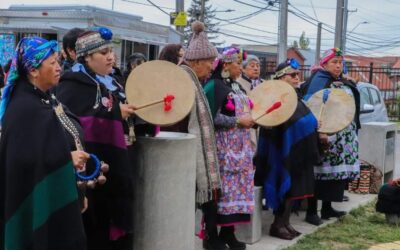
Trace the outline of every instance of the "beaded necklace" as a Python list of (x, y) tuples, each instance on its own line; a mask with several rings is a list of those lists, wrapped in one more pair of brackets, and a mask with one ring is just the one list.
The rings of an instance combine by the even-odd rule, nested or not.
[[(101, 161), (94, 155), (90, 153), (90, 157), (95, 163), (95, 169), (91, 175), (87, 176), (80, 174), (85, 171), (85, 167), (79, 170), (76, 170), (76, 174), (78, 181), (77, 183), (80, 188), (87, 186), (91, 188), (95, 187), (96, 183), (103, 184), (106, 182), (106, 177), (102, 174), (109, 170), (109, 165)], [(58, 119), (67, 132), (73, 137), (77, 151), (78, 150), (84, 151), (83, 145), (79, 137), (79, 131), (70, 119), (66, 114), (62, 106), (62, 104), (57, 101), (54, 95), (50, 95), (54, 103), (53, 108)], [(44, 102), (49, 104), (49, 101), (42, 99)]]

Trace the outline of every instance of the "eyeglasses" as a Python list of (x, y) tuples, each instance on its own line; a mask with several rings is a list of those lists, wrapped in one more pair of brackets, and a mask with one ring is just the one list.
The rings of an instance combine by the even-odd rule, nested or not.
[(292, 78), (299, 77), (299, 73), (297, 72), (292, 72), (294, 73), (286, 74), (287, 75), (288, 75)]

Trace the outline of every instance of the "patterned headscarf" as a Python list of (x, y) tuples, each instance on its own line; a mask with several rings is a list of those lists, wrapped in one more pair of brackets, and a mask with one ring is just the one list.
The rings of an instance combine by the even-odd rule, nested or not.
[(237, 61), (240, 65), (244, 59), (245, 61), (247, 57), (247, 52), (235, 47), (227, 47), (225, 48), (224, 48), (221, 54), (220, 53), (216, 59), (215, 59), (213, 64), (213, 68), (216, 69), (216, 68), (220, 62), (227, 63), (233, 62)]
[(16, 83), (17, 79), (19, 79), (21, 70), (19, 67), (23, 68), (27, 72), (40, 67), (41, 63), (53, 54), (58, 51), (57, 41), (48, 41), (45, 39), (38, 37), (31, 37), (29, 38), (23, 38), (18, 44), (15, 51), (12, 59), (12, 63), (10, 69), (4, 89), (2, 93), (2, 97), (0, 105), (0, 123), (1, 123), (6, 109), (9, 102), (12, 91)]
[(342, 51), (338, 48), (331, 48), (333, 49), (326, 50), (323, 54), (321, 59), (320, 60), (320, 66), (322, 66), (328, 62), (330, 60), (336, 56), (338, 56), (344, 59)]

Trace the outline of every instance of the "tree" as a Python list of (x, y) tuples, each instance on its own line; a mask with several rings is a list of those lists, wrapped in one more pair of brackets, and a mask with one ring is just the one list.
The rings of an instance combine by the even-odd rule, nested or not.
[[(216, 10), (211, 4), (208, 4), (209, 0), (203, 0), (205, 2), (204, 19), (203, 21), (205, 25), (208, 38), (213, 45), (217, 46), (224, 43), (220, 41), (216, 41), (218, 38), (219, 27), (219, 22), (215, 22)], [(191, 24), (193, 22), (201, 19), (201, 4), (202, 0), (196, 0), (192, 0), (191, 5), (188, 10), (188, 18), (189, 16), (188, 25), (184, 31), (185, 42), (186, 44), (192, 35)]]
[(300, 49), (309, 49), (309, 46), (310, 42), (309, 38), (306, 38), (305, 36), (305, 32), (303, 31), (299, 39), (299, 43)]
[(298, 42), (295, 40), (294, 40), (291, 47), (298, 49), (299, 47)]

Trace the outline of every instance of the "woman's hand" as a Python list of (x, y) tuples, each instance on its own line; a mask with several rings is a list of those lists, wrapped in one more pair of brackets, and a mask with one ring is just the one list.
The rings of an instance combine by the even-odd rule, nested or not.
[(128, 104), (120, 104), (121, 115), (123, 119), (127, 119), (127, 118), (135, 113), (136, 107), (134, 105)]
[(247, 115), (243, 116), (239, 118), (238, 117), (238, 122), (239, 126), (244, 128), (248, 129), (253, 127), (255, 123), (251, 116), (250, 115)]
[(81, 214), (82, 214), (87, 210), (88, 206), (88, 200), (86, 196), (84, 196), (83, 202), (83, 206), (81, 210)]
[(323, 133), (319, 133), (319, 139), (322, 146), (322, 149), (325, 151), (329, 149), (329, 139), (328, 135)]
[(73, 164), (76, 169), (79, 170), (83, 171), (85, 167), (85, 165), (87, 161), (90, 157), (91, 156), (87, 153), (83, 151), (79, 150), (75, 151), (73, 151), (71, 152)]

